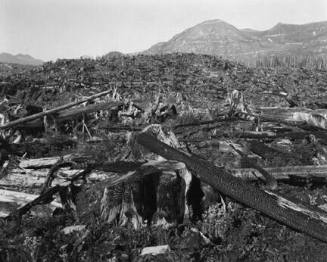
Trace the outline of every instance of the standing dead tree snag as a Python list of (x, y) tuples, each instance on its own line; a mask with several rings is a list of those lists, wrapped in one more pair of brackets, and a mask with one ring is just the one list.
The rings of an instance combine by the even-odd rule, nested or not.
[(188, 169), (201, 180), (207, 183), (220, 192), (245, 205), (251, 207), (280, 222), (294, 229), (307, 234), (322, 241), (327, 242), (327, 214), (321, 210), (305, 206), (302, 202), (295, 203), (278, 194), (266, 190), (262, 190), (239, 179), (234, 177), (224, 168), (219, 168), (208, 162), (193, 156), (189, 156), (159, 141), (151, 135), (142, 133), (137, 136), (137, 142), (149, 150), (169, 160), (174, 160), (185, 163)]

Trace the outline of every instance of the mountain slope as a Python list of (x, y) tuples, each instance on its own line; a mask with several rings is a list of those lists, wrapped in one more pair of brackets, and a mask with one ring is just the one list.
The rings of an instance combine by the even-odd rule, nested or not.
[(216, 55), (248, 62), (253, 61), (259, 57), (274, 55), (320, 55), (327, 56), (327, 22), (320, 22), (301, 25), (285, 24), (280, 23), (268, 30), (261, 31), (250, 29), (239, 29), (221, 20), (209, 20), (188, 29), (174, 36), (170, 41), (158, 43), (143, 53), (150, 54), (157, 54), (178, 52), (193, 53)]
[(30, 65), (40, 65), (44, 63), (42, 60), (36, 59), (29, 55), (21, 54), (14, 55), (7, 53), (0, 53), (0, 63), (9, 63), (13, 64)]

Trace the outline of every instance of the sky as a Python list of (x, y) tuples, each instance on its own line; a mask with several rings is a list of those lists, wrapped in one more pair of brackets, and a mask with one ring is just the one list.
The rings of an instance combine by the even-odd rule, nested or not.
[(76, 58), (84, 55), (99, 56), (112, 51), (120, 51), (124, 53), (138, 52), (146, 49), (158, 42), (167, 41), (174, 35), (201, 22), (212, 19), (221, 19), (239, 28), (250, 28), (260, 30), (269, 29), (279, 22), (300, 24), (319, 21), (327, 21), (327, 0), (0, 0), (0, 52), (8, 52), (13, 54), (22, 53), (47, 61), (59, 58)]

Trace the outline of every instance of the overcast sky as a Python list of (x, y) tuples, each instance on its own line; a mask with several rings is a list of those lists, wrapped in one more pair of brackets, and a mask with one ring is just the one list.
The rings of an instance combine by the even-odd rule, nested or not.
[(221, 19), (239, 28), (250, 28), (264, 30), (273, 26), (278, 22), (299, 24), (327, 20), (327, 0), (0, 0), (0, 52), (25, 53), (44, 60), (60, 58), (71, 58), (85, 55), (98, 56), (114, 50), (125, 52), (135, 52), (143, 50), (160, 41), (167, 41), (175, 34), (206, 20), (213, 19)]

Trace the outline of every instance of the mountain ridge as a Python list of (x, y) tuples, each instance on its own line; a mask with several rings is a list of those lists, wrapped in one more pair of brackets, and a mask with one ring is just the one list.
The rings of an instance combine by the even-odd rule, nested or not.
[(18, 64), (23, 65), (36, 65), (34, 66), (40, 65), (44, 63), (44, 61), (35, 58), (27, 54), (21, 54), (21, 53), (14, 55), (9, 53), (3, 52), (1, 53), (0, 54), (0, 63)]
[(179, 52), (186, 53), (195, 53), (221, 56), (225, 58), (230, 58), (245, 62), (253, 62), (258, 58), (272, 55), (279, 56), (304, 56), (308, 55), (321, 56), (327, 56), (327, 21), (315, 22), (303, 24), (294, 24), (278, 23), (270, 29), (264, 30), (255, 30), (250, 28), (240, 29), (220, 19), (211, 19), (198, 24), (183, 31), (175, 35), (168, 41), (155, 44), (143, 52), (145, 54), (158, 54)]

